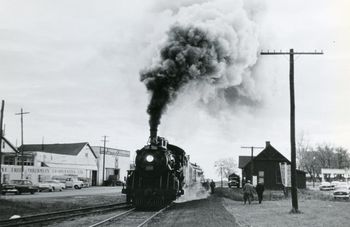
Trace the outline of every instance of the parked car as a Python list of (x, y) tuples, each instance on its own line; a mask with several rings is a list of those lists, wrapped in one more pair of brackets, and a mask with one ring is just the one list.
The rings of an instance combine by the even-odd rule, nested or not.
[(321, 191), (325, 191), (334, 190), (335, 189), (335, 185), (330, 183), (331, 182), (322, 182), (320, 186), (319, 187), (319, 188)]
[(1, 193), (4, 195), (7, 193), (13, 193), (18, 194), (25, 193), (29, 193), (33, 194), (39, 190), (38, 186), (33, 185), (33, 183), (29, 180), (12, 180), (7, 184), (3, 184)]
[(82, 178), (80, 177), (77, 179), (83, 182), (83, 188), (87, 188), (90, 187), (90, 179), (88, 178)]
[(77, 179), (73, 178), (67, 178), (65, 184), (66, 188), (68, 188), (81, 189), (84, 185), (85, 184), (81, 181)]
[[(39, 186), (39, 191), (49, 191), (51, 192), (57, 190), (62, 191), (62, 185), (59, 181), (55, 180), (46, 180), (48, 181), (40, 182), (38, 186)], [(65, 185), (64, 186), (65, 188)]]
[(349, 186), (347, 185), (340, 185), (336, 187), (334, 193), (333, 191), (333, 195), (334, 199), (349, 199), (350, 193)]

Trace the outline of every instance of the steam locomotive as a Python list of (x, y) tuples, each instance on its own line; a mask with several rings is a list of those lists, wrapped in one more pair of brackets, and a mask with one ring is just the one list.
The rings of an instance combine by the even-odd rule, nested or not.
[(131, 202), (138, 209), (156, 209), (165, 206), (178, 197), (184, 194), (183, 187), (185, 183), (184, 179), (185, 177), (185, 169), (188, 164), (188, 159), (185, 154), (185, 151), (179, 147), (168, 143), (168, 141), (164, 138), (156, 136), (156, 132), (151, 132), (151, 136), (147, 145), (146, 145), (141, 149), (136, 151), (135, 166), (135, 170), (129, 170), (125, 188), (122, 190), (122, 194), (126, 194), (127, 202)]

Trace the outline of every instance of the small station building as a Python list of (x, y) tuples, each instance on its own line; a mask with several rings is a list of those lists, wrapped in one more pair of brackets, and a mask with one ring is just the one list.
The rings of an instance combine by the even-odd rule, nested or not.
[[(258, 183), (263, 183), (266, 189), (272, 189), (276, 190), (291, 186), (291, 182), (290, 167), (291, 162), (279, 152), (267, 141), (264, 149), (256, 156), (239, 156), (239, 167), (242, 171), (242, 184), (246, 180), (252, 180), (253, 185), (256, 185)], [(297, 169), (297, 188), (306, 188), (306, 181), (305, 172)]]

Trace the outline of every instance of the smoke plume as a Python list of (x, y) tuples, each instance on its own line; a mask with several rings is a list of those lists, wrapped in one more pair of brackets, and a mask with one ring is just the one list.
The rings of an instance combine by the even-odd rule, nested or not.
[[(255, 65), (257, 58), (258, 41), (255, 23), (251, 16), (251, 10), (247, 10), (241, 0), (225, 1), (227, 0), (207, 2), (200, 1), (200, 4), (187, 5), (179, 8), (174, 16), (174, 23), (167, 32), (167, 37), (160, 47), (159, 54), (151, 67), (143, 70), (141, 74), (141, 80), (145, 83), (147, 90), (152, 94), (147, 110), (150, 117), (149, 121), (151, 129), (156, 129), (160, 123), (161, 117), (169, 103), (173, 102), (181, 91), (188, 85), (196, 85), (189, 87), (204, 91), (200, 100), (208, 103), (220, 97), (228, 100), (237, 98), (236, 94), (252, 94), (248, 92), (244, 92), (242, 88), (249, 89), (255, 84), (251, 82), (251, 68)], [(248, 86), (242, 83), (249, 81)]]

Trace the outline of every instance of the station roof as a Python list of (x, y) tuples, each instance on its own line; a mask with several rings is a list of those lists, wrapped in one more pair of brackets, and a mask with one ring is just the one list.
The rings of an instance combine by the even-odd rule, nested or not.
[[(289, 164), (290, 164), (290, 161), (279, 152), (271, 145), (269, 141), (267, 141), (266, 144), (266, 146), (257, 156), (253, 157), (253, 161), (270, 161), (285, 162)], [(239, 168), (243, 169), (246, 165), (250, 163), (251, 159), (251, 156), (239, 156)]]
[[(244, 168), (251, 160), (251, 156), (239, 156), (239, 168)], [(252, 157), (255, 158), (255, 156)]]

